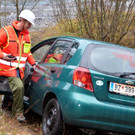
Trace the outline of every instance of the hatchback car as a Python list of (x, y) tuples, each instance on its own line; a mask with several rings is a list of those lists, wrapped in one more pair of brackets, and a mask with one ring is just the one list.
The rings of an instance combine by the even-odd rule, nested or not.
[(25, 91), (24, 102), (26, 106), (30, 106), (33, 111), (41, 115), (42, 115), (42, 129), (44, 135), (62, 135), (63, 129), (63, 125), (67, 124), (75, 126), (82, 128), (95, 129), (106, 130), (123, 133), (134, 134), (135, 132), (135, 50), (133, 49), (122, 46), (99, 41), (90, 40), (81, 38), (73, 37), (53, 37), (55, 38), (48, 39), (38, 44), (31, 49), (31, 51), (37, 63), (36, 68), (33, 72), (31, 69), (31, 66), (27, 63), (25, 74)]

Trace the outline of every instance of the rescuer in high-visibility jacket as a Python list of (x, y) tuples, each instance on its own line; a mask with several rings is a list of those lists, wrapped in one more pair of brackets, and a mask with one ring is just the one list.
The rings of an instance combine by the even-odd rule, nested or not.
[(24, 87), (23, 82), (25, 66), (27, 60), (35, 69), (35, 61), (30, 51), (31, 46), (31, 42), (29, 33), (28, 29), (32, 26), (30, 25), (34, 25), (35, 16), (33, 12), (29, 10), (24, 10), (20, 13), (19, 17), (19, 21), (13, 21), (12, 25), (6, 26), (0, 29), (0, 76), (7, 76), (9, 81), (10, 89), (12, 90), (13, 96), (12, 115), (20, 121), (24, 121), (25, 120), (25, 116), (23, 114), (23, 105)]

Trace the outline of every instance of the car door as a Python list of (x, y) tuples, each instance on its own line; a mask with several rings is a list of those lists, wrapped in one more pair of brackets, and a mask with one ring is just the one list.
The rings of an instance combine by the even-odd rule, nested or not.
[[(59, 39), (57, 39), (50, 48), (44, 55), (42, 60), (37, 65), (35, 71), (34, 71), (31, 79), (31, 83), (29, 87), (29, 100), (30, 104), (34, 104), (33, 107), (33, 109), (37, 112), (41, 113), (43, 100), (44, 100), (44, 96), (47, 91), (53, 91), (56, 86), (58, 85), (59, 81), (58, 79), (63, 69), (64, 63), (65, 65), (65, 60), (67, 57), (71, 47), (75, 42), (71, 40)], [(33, 53), (33, 56), (37, 55), (35, 53), (40, 49), (37, 49), (36, 52)]]
[[(36, 62), (38, 68), (38, 64), (44, 59), (45, 54), (48, 54), (46, 53), (50, 50), (49, 49), (53, 44), (56, 40), (56, 38), (51, 38), (53, 39), (46, 40), (41, 42), (32, 48), (31, 51)], [(25, 70), (25, 75), (24, 79), (25, 85), (24, 102), (29, 105), (29, 104), (33, 103), (32, 102), (29, 97), (31, 94), (33, 95), (33, 92), (32, 94), (31, 91), (31, 78), (33, 74), (34, 73), (31, 65), (27, 62)], [(34, 97), (32, 100), (34, 101)], [(37, 99), (36, 97), (35, 101)]]

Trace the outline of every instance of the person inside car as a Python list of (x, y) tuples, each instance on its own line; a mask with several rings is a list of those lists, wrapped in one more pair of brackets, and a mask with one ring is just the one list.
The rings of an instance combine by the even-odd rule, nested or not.
[(57, 50), (48, 60), (47, 62), (50, 63), (60, 63), (62, 59), (63, 55), (63, 51), (61, 50)]

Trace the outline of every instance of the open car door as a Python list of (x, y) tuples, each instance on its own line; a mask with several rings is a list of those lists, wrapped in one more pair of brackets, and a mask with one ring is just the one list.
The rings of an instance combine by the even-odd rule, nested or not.
[[(31, 49), (31, 53), (32, 53), (37, 65), (42, 61), (42, 58), (43, 60), (46, 53), (47, 55), (47, 53), (52, 45), (53, 45), (56, 40), (56, 38), (51, 38), (53, 39), (46, 40), (42, 42), (41, 42), (35, 46)], [(33, 74), (34, 69), (33, 69), (31, 65), (30, 65), (27, 61), (25, 69), (24, 81), (25, 87), (25, 91), (24, 95), (27, 97), (29, 97), (29, 87), (31, 83), (31, 78)]]
[(8, 79), (6, 76), (0, 76), (0, 94), (7, 94), (5, 95), (10, 94), (12, 93), (9, 86)]

